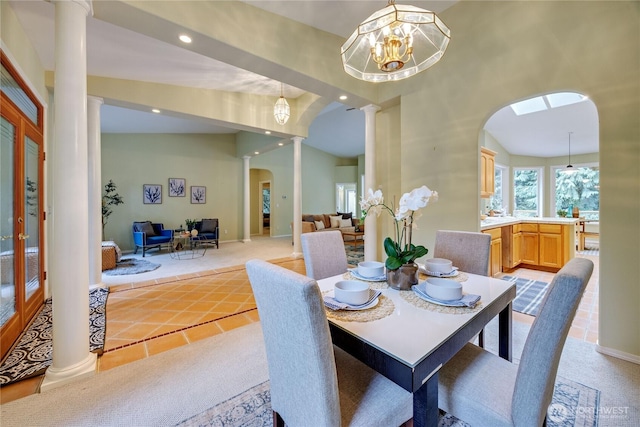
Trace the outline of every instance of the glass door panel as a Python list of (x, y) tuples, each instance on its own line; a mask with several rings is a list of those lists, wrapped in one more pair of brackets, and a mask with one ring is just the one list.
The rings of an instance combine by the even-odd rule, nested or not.
[(14, 178), (15, 174), (14, 165), (15, 126), (2, 116), (0, 127), (0, 252), (0, 327), (5, 325), (16, 313), (16, 300), (14, 246), (14, 223), (13, 219), (14, 211)]
[(40, 249), (39, 190), (40, 187), (38, 162), (39, 158), (39, 145), (32, 140), (27, 136), (25, 139), (24, 157), (25, 161), (25, 203), (24, 210), (25, 214), (24, 231), (19, 238), (24, 241), (25, 294), (27, 300), (39, 290), (41, 281), (40, 278)]

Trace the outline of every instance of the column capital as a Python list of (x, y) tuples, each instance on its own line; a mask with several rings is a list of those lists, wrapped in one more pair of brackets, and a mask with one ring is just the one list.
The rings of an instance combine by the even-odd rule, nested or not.
[(306, 138), (298, 136), (295, 136), (291, 138), (292, 141), (297, 142), (301, 142)]
[(86, 14), (89, 16), (93, 16), (92, 1), (90, 0), (51, 0), (53, 4), (58, 3), (74, 3), (80, 6), (84, 9)]
[(373, 104), (369, 104), (361, 108), (360, 109), (360, 110), (365, 112), (366, 113), (374, 113), (381, 110), (381, 107)]
[(245, 160), (250, 160), (251, 158), (251, 156), (247, 155), (242, 156), (242, 159)]

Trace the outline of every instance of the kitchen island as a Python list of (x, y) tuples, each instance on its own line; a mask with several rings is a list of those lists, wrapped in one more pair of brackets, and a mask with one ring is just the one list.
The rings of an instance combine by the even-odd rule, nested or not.
[(489, 217), (481, 221), (480, 228), (482, 232), (491, 235), (490, 275), (494, 276), (502, 272), (508, 272), (517, 267), (523, 267), (548, 271), (556, 272), (575, 256), (576, 246), (576, 235), (580, 218), (564, 218), (546, 217), (528, 218), (506, 217)]

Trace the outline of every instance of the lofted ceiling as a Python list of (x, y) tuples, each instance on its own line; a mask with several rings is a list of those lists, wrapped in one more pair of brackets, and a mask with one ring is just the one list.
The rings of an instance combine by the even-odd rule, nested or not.
[[(277, 100), (281, 90), (281, 82), (224, 63), (186, 49), (89, 17), (87, 21), (87, 70), (89, 75), (272, 96)], [(572, 130), (572, 154), (598, 152), (597, 117), (593, 104), (589, 102), (519, 117), (502, 110), (496, 113), (489, 121), (486, 128), (511, 154), (546, 157), (567, 155), (567, 133)], [(349, 1), (295, 0), (276, 1), (258, 0), (245, 3), (340, 36), (346, 39), (359, 23), (375, 11), (387, 5), (384, 1), (353, 0)], [(239, 129), (206, 120), (150, 113), (149, 107), (141, 106), (136, 110), (105, 104), (101, 111), (101, 124), (103, 133), (235, 133)], [(326, 107), (310, 128), (306, 144), (341, 157), (353, 157), (364, 153), (364, 113), (350, 107), (348, 99), (344, 104), (333, 102)], [(10, 0), (11, 5), (47, 70), (54, 70), (54, 3), (46, 1), (28, 1)], [(404, 2), (440, 13), (458, 0), (446, 1), (412, 1)], [(286, 98), (297, 98), (306, 92), (285, 82), (282, 90)], [(340, 46), (335, 47), (338, 56)]]

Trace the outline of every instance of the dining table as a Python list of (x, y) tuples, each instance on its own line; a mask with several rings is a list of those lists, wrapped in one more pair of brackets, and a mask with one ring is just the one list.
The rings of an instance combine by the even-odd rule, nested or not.
[[(364, 315), (364, 310), (356, 312), (333, 312), (327, 308), (328, 318), (333, 344), (345, 351), (413, 394), (413, 426), (438, 426), (438, 372), (462, 347), (480, 333), (487, 324), (497, 316), (498, 330), (498, 356), (511, 361), (512, 355), (512, 301), (516, 295), (515, 283), (490, 277), (461, 272), (458, 278), (464, 294), (480, 295), (480, 300), (475, 307), (447, 307), (418, 299), (412, 290), (394, 290), (383, 281), (370, 281), (370, 287), (381, 291), (378, 303), (366, 310), (368, 318), (349, 317), (351, 313)], [(317, 281), (321, 291), (325, 295), (332, 292), (336, 283), (341, 280), (363, 280), (348, 272)], [(428, 278), (421, 274), (420, 283)]]

